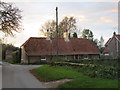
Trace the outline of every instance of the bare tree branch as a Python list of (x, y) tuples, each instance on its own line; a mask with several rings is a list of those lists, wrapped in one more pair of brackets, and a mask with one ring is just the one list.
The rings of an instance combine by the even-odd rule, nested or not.
[(21, 11), (22, 10), (18, 10), (20, 9), (16, 7), (13, 7), (13, 5), (9, 3), (1, 2), (0, 0), (0, 30), (6, 34), (9, 35), (13, 35), (13, 31), (19, 32), (21, 29), (21, 22), (22, 16), (20, 15)]

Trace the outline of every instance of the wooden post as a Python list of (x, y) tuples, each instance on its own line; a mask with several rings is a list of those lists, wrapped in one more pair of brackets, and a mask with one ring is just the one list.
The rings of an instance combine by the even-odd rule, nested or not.
[(74, 56), (74, 61), (75, 59), (75, 54)]
[(79, 59), (79, 54), (78, 56), (78, 61)]
[(30, 64), (30, 60), (28, 55), (28, 64)]
[(58, 41), (58, 34), (59, 36), (58, 29), (58, 7), (56, 7), (56, 33), (57, 31), (56, 36), (56, 45), (57, 49), (56, 47), (57, 51), (57, 56), (58, 54), (58, 44), (59, 46)]

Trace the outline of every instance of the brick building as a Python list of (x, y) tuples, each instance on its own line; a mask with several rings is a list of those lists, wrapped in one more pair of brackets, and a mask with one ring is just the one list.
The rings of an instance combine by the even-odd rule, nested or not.
[(116, 59), (120, 57), (120, 35), (115, 33), (114, 31), (112, 38), (111, 38), (107, 41), (105, 45), (105, 49), (103, 53), (109, 55), (111, 57), (109, 58)]
[(21, 63), (40, 63), (41, 61), (41, 59), (50, 60), (51, 54), (54, 58), (57, 55), (62, 58), (72, 60), (76, 59), (91, 58), (99, 58), (100, 53), (98, 47), (91, 41), (87, 39), (79, 38), (70, 38), (69, 41), (65, 41), (64, 38), (58, 38), (60, 39), (52, 38), (51, 42), (50, 40), (46, 40), (46, 38), (34, 37), (30, 37), (21, 47), (22, 53), (21, 51), (22, 55), (21, 53), (22, 57), (21, 58)]

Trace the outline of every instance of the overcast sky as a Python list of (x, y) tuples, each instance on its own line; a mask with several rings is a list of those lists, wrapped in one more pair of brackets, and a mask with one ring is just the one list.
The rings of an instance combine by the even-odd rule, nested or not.
[[(15, 6), (16, 6), (22, 10), (22, 17), (23, 15), (22, 24), (24, 29), (22, 32), (15, 34), (17, 35), (13, 38), (9, 38), (8, 41), (8, 42), (12, 43), (17, 46), (19, 46), (23, 43), (30, 37), (42, 37), (43, 35), (38, 34), (42, 24), (49, 20), (55, 20), (55, 10), (56, 6), (58, 7), (59, 15), (59, 21), (60, 21), (66, 16), (74, 16), (77, 20), (77, 27), (82, 31), (84, 28), (89, 29), (93, 32), (95, 38), (99, 39), (102, 35), (106, 42), (112, 35), (114, 31), (117, 33), (118, 33), (118, 28), (117, 30), (118, 22), (118, 3), (116, 2), (39, 2), (38, 1), (39, 0), (31, 0), (26, 2), (22, 1), (23, 2), (19, 2), (16, 0), (12, 0)], [(9, 0), (5, 0), (7, 1)]]

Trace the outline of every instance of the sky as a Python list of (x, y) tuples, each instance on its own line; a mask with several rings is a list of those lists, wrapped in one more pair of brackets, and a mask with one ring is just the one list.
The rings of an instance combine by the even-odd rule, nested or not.
[(58, 17), (60, 22), (65, 16), (73, 16), (76, 18), (77, 22), (77, 28), (81, 31), (77, 34), (80, 35), (81, 35), (82, 30), (85, 29), (89, 29), (93, 32), (94, 36), (94, 38), (100, 39), (101, 35), (105, 39), (105, 43), (110, 37), (112, 37), (114, 30), (117, 34), (118, 32), (118, 4), (117, 0), (116, 1), (116, 2), (94, 2), (89, 2), (89, 0), (86, 1), (88, 2), (79, 2), (75, 0), (74, 2), (68, 1), (67, 2), (61, 1), (57, 2), (52, 0), (53, 1), (47, 1), (41, 2), (37, 0), (20, 0), (22, 1), (14, 0), (3, 0), (6, 2), (12, 2), (13, 4), (14, 5), (22, 10), (21, 15), (23, 16), (22, 21), (23, 30), (19, 33), (15, 33), (15, 36), (13, 37), (7, 37), (7, 42), (10, 43), (14, 44), (14, 45), (19, 47), (21, 45), (30, 37), (43, 37), (43, 35), (39, 33), (41, 26), (42, 25), (46, 22), (50, 20), (55, 20), (55, 8), (58, 7)]

